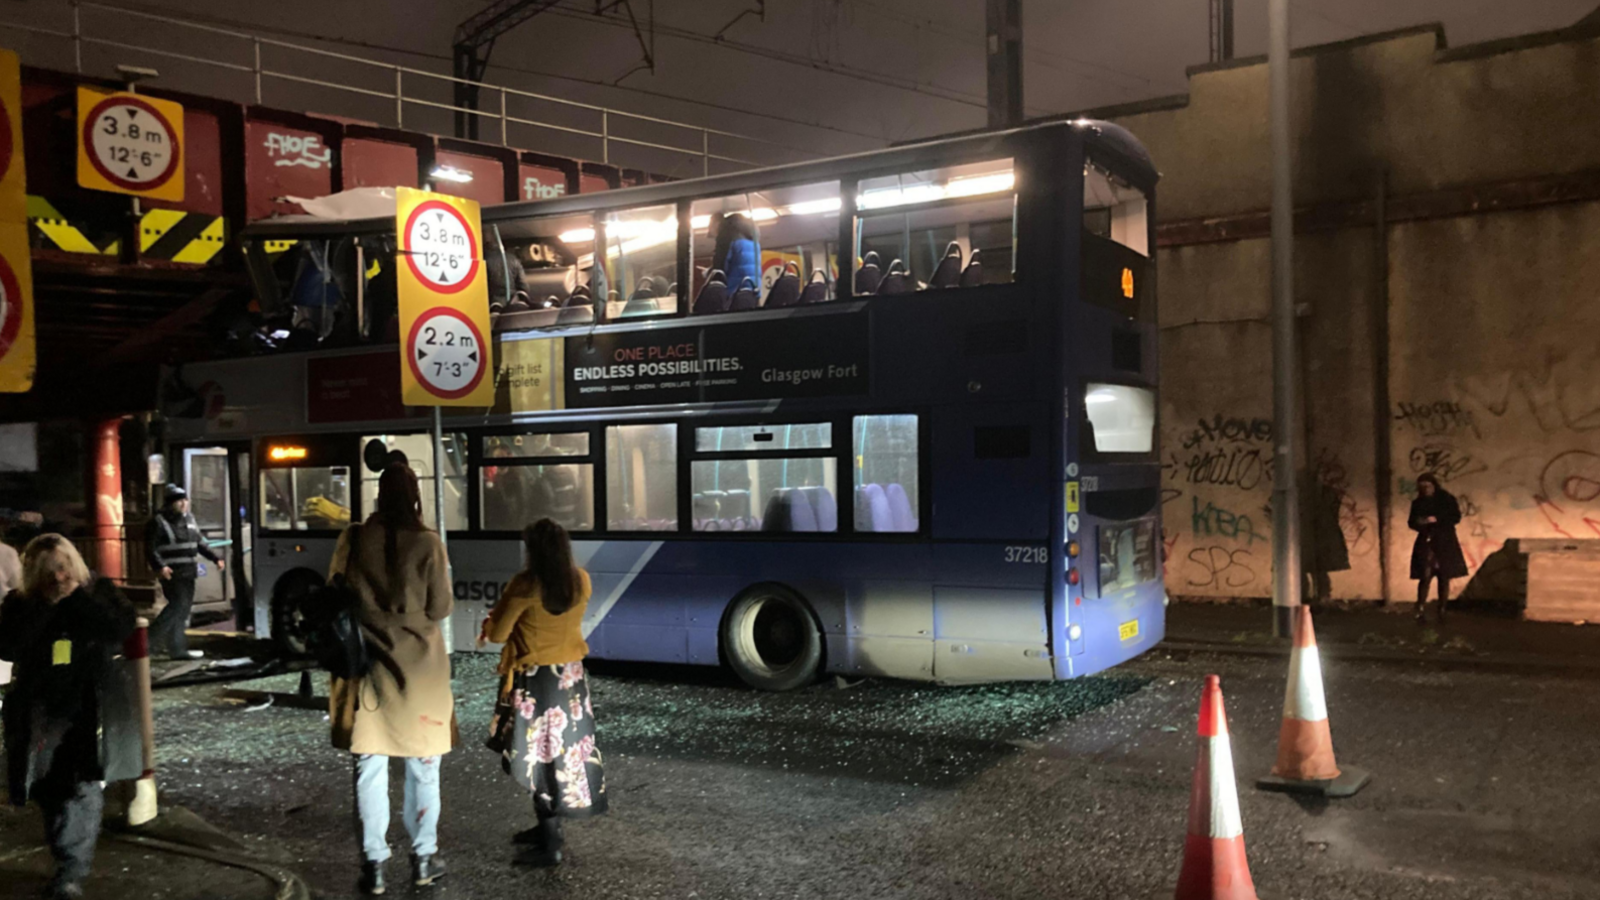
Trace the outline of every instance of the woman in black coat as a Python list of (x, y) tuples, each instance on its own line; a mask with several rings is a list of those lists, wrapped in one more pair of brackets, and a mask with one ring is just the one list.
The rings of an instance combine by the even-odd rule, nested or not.
[(11, 592), (0, 605), (0, 659), (15, 663), (14, 678), (3, 707), (5, 748), (11, 800), (18, 805), (37, 800), (44, 814), (46, 838), (58, 867), (46, 896), (54, 898), (82, 897), (82, 882), (89, 873), (103, 809), (100, 733), (101, 689), (116, 651), (133, 631), (136, 621), (134, 609), (105, 578), (94, 582), (73, 543), (58, 534), (44, 534), (30, 542), (23, 553), (23, 589)]
[(1430, 473), (1421, 475), (1417, 480), (1418, 496), (1412, 503), (1408, 523), (1410, 528), (1417, 532), (1411, 559), (1411, 577), (1418, 581), (1415, 614), (1418, 622), (1423, 622), (1430, 581), (1438, 579), (1438, 616), (1442, 624), (1449, 595), (1449, 579), (1467, 576), (1468, 571), (1455, 530), (1461, 519), (1460, 507), (1455, 497), (1441, 487), (1436, 477)]

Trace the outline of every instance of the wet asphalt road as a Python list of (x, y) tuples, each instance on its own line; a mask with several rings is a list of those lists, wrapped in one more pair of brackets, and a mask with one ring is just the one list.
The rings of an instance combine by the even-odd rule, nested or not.
[[(1600, 694), (1593, 676), (1445, 671), (1424, 666), (1349, 662), (1325, 673), (1339, 758), (1374, 770), (1376, 781), (1358, 797), (1333, 806), (1256, 792), (1249, 784), (1271, 766), (1283, 691), (1281, 663), (1270, 658), (1156, 653), (1099, 678), (1063, 684), (952, 688), (872, 682), (842, 688), (832, 681), (787, 696), (755, 693), (713, 670), (603, 667), (593, 682), (612, 813), (568, 828), (568, 863), (554, 872), (512, 868), (509, 834), (531, 823), (530, 803), (479, 745), (489, 706), (489, 659), (463, 656), (457, 668), (464, 745), (445, 760), (441, 841), (453, 873), (433, 889), (391, 888), (390, 896), (648, 898), (1145, 898), (1169, 895), (1181, 857), (1200, 679), (1209, 670), (1223, 673), (1250, 860), (1263, 898), (1495, 898), (1600, 898), (1600, 792), (1594, 785)], [(157, 698), (163, 794), (297, 869), (323, 897), (354, 897), (357, 846), (350, 816), (349, 760), (327, 746), (327, 726), (319, 713), (283, 708), (247, 711), (209, 686), (160, 691)], [(404, 875), (405, 838), (396, 824), (391, 879)], [(250, 686), (289, 691), (295, 681), (281, 678)]]

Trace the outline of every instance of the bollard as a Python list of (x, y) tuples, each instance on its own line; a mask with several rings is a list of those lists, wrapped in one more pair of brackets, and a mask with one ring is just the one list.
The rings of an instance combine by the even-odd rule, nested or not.
[(148, 634), (149, 620), (139, 616), (136, 629), (125, 645), (125, 657), (134, 667), (142, 747), (142, 772), (134, 787), (134, 794), (127, 811), (127, 825), (139, 826), (154, 820), (158, 813), (157, 791), (154, 774), (155, 762), (152, 689)]

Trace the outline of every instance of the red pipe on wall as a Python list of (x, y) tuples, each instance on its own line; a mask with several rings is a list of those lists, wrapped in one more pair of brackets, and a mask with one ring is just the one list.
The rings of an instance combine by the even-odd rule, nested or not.
[(100, 422), (95, 428), (95, 445), (93, 466), (95, 495), (93, 522), (98, 572), (101, 576), (117, 580), (125, 578), (123, 551), (123, 531), (124, 513), (122, 483), (120, 439), (121, 418), (114, 418)]

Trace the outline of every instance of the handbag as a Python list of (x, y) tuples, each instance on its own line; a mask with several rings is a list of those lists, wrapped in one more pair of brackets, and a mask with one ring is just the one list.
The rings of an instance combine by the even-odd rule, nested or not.
[(347, 531), (348, 552), (344, 570), (334, 575), (328, 583), (310, 594), (307, 613), (313, 624), (309, 649), (321, 668), (342, 679), (357, 680), (365, 677), (370, 671), (370, 659), (357, 614), (360, 602), (359, 596), (349, 583), (348, 573), (356, 568), (359, 557), (361, 540), (361, 524), (352, 524)]
[(502, 680), (490, 724), (489, 733), (484, 743), (485, 748), (497, 754), (504, 755), (512, 748), (516, 713), (512, 700), (514, 678), (507, 674)]

